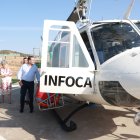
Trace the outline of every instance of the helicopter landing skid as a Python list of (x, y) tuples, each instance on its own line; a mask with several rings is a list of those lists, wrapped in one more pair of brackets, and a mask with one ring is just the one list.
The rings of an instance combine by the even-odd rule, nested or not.
[(86, 107), (90, 105), (91, 104), (86, 103), (84, 104), (82, 104), (82, 105), (78, 107), (74, 110), (64, 119), (62, 119), (55, 109), (53, 110), (52, 110), (57, 119), (63, 130), (68, 131), (66, 132), (70, 132), (76, 130), (77, 126), (75, 122), (71, 121), (70, 122), (68, 127), (67, 123), (72, 116), (77, 112)]

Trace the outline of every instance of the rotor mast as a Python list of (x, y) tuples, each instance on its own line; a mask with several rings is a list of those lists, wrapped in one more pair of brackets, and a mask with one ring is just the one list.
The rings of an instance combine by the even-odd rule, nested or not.
[(76, 5), (68, 18), (67, 21), (72, 21), (76, 23), (79, 21), (81, 21), (83, 23), (87, 23), (89, 20), (86, 15), (88, 8), (88, 6), (90, 2), (90, 0), (78, 0), (78, 3), (77, 1)]

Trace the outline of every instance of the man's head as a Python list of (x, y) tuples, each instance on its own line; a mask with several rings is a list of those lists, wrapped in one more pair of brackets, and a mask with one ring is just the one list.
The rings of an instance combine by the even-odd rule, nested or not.
[(28, 63), (28, 59), (29, 58), (25, 57), (23, 59), (23, 64), (27, 64)]
[(7, 63), (4, 59), (4, 61), (1, 61), (1, 65), (3, 68), (7, 68)]
[(28, 64), (32, 65), (35, 64), (35, 58), (33, 56), (29, 56), (28, 59)]

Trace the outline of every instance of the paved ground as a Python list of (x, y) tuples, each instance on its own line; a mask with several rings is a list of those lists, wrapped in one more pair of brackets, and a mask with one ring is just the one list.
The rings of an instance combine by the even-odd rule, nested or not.
[[(2, 102), (0, 105), (0, 140), (92, 140), (90, 139), (99, 140), (140, 140), (140, 127), (134, 125), (133, 118), (137, 110), (131, 110), (114, 107), (102, 106), (98, 106), (95, 108), (89, 107), (82, 110), (73, 116), (72, 120), (76, 122), (78, 127), (75, 131), (71, 132), (67, 132), (63, 131), (56, 120), (51, 111), (39, 111), (37, 105), (33, 114), (29, 113), (29, 108), (27, 105), (23, 114), (19, 114), (19, 89), (14, 88), (12, 98), (12, 104), (8, 104), (7, 99), (4, 104)], [(63, 117), (66, 116), (67, 112), (73, 109), (76, 106), (71, 106), (64, 109), (59, 109), (59, 112)]]

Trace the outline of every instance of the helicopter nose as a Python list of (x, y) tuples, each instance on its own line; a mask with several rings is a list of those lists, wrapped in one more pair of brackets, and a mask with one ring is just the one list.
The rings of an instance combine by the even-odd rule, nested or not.
[(132, 50), (128, 53), (124, 57), (122, 61), (120, 61), (120, 63), (122, 66), (122, 68), (121, 68), (123, 72), (121, 73), (120, 82), (123, 87), (124, 87), (127, 92), (133, 96), (138, 99), (140, 99), (140, 46), (139, 48)]
[(128, 74), (123, 74), (121, 77), (121, 78), (120, 82), (123, 87), (127, 92), (133, 96), (138, 99), (140, 99), (140, 73), (126, 73)]
[(116, 74), (111, 75), (111, 73), (108, 79), (111, 77), (111, 79), (116, 80), (114, 81), (119, 81), (121, 85), (127, 93), (128, 93), (132, 96), (139, 100), (140, 100), (140, 47), (136, 47), (138, 48), (133, 48), (124, 52), (119, 54), (103, 65), (104, 70), (105, 69), (114, 71)]

